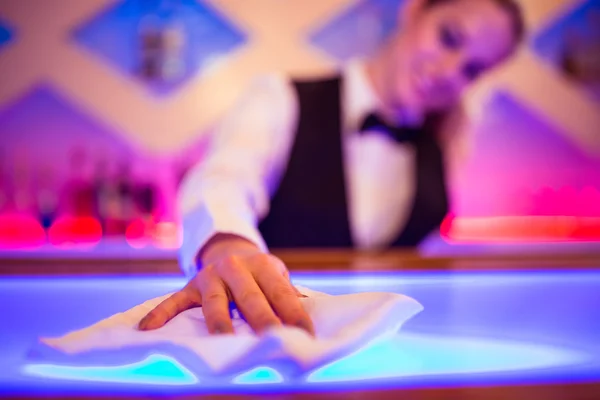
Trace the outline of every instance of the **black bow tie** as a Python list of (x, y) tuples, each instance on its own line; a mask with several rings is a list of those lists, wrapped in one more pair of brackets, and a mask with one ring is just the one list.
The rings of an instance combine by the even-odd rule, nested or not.
[(361, 133), (370, 132), (376, 132), (381, 133), (391, 138), (398, 143), (409, 143), (414, 142), (420, 131), (420, 128), (395, 126), (389, 124), (378, 115), (374, 113), (371, 113), (366, 116), (359, 130)]

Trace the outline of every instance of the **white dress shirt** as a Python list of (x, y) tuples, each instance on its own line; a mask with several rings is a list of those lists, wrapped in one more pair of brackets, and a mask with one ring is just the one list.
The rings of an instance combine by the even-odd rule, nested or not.
[[(181, 268), (190, 275), (196, 272), (195, 259), (200, 249), (214, 234), (221, 233), (235, 234), (250, 240), (266, 251), (267, 247), (257, 228), (258, 222), (268, 214), (270, 200), (287, 163), (296, 128), (298, 109), (296, 94), (289, 78), (275, 75), (259, 79), (224, 119), (215, 133), (215, 140), (207, 158), (193, 167), (185, 177), (179, 192), (178, 204), (183, 226), (183, 241), (180, 253)], [(378, 108), (379, 101), (368, 80), (362, 62), (354, 61), (343, 70), (344, 88), (342, 95), (344, 165), (350, 228), (355, 246), (361, 249), (373, 249), (389, 245), (403, 229), (409, 215), (415, 190), (414, 173), (414, 148), (410, 145), (401, 145), (380, 134), (365, 135), (357, 132), (364, 117)]]

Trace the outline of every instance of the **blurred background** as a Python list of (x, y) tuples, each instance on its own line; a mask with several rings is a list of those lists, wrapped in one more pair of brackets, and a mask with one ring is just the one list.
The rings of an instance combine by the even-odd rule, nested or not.
[[(393, 29), (401, 0), (0, 0), (0, 247), (3, 252), (48, 248), (66, 251), (74, 246), (88, 249), (110, 241), (132, 248), (176, 249), (180, 242), (175, 204), (176, 187), (188, 168), (202, 159), (213, 137), (212, 128), (257, 75), (278, 71), (309, 77), (335, 69), (351, 58), (367, 54)], [(452, 246), (468, 243), (600, 242), (600, 0), (521, 0), (530, 34), (516, 58), (468, 92), (466, 102), (473, 127), (468, 133), (470, 153), (451, 175), (452, 210), (442, 227), (441, 243)]]

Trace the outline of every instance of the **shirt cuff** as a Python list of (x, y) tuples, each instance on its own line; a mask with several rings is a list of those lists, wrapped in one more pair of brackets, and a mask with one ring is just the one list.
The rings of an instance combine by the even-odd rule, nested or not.
[(230, 234), (239, 236), (255, 244), (262, 251), (267, 252), (268, 248), (254, 222), (249, 220), (248, 216), (238, 215), (232, 212), (217, 214), (211, 213), (205, 205), (200, 205), (186, 213), (183, 217), (183, 238), (179, 253), (179, 260), (180, 266), (186, 277), (191, 278), (197, 273), (199, 266), (196, 261), (198, 253), (202, 248), (211, 238), (217, 234)]

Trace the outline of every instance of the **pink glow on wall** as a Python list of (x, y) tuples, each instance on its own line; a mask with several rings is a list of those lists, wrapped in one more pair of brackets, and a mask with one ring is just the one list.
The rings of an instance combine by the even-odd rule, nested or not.
[(473, 154), (452, 188), (454, 214), (459, 217), (534, 216), (561, 216), (600, 217), (600, 159), (593, 159), (581, 153), (559, 132), (553, 129), (539, 116), (521, 106), (507, 95), (499, 95), (494, 100), (477, 130), (476, 141)]

